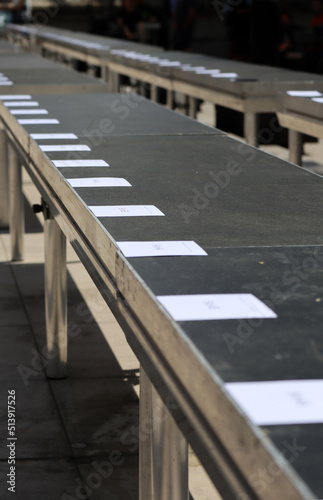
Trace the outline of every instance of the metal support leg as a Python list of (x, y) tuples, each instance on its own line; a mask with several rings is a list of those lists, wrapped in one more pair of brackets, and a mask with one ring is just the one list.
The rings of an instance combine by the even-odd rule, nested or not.
[(23, 259), (23, 247), (24, 225), (24, 201), (22, 189), (22, 169), (20, 161), (12, 145), (8, 144), (9, 168), (9, 196), (10, 224), (11, 246), (11, 256), (13, 261), (18, 261)]
[(188, 500), (189, 495), (188, 480), (188, 447), (187, 442), (179, 430), (174, 420), (155, 389), (152, 386), (152, 409), (153, 423), (152, 446), (153, 496), (154, 500)]
[(152, 419), (151, 396), (151, 383), (142, 367), (140, 369), (140, 398), (139, 421), (140, 434), (139, 435), (139, 500), (153, 500), (152, 491), (152, 464), (151, 460), (152, 446)]
[(172, 109), (173, 103), (173, 91), (169, 90), (167, 90), (167, 107), (170, 109)]
[(101, 68), (101, 80), (105, 81), (103, 82), (108, 82), (109, 80), (109, 70), (107, 66), (102, 65)]
[(8, 189), (9, 185), (8, 176), (8, 163), (7, 144), (6, 135), (4, 130), (1, 126), (0, 131), (0, 228), (9, 228), (9, 196)]
[(258, 124), (257, 114), (252, 112), (245, 112), (244, 115), (244, 136), (248, 144), (255, 147), (258, 147), (258, 140), (257, 136), (258, 132), (258, 128), (257, 124)]
[(189, 113), (188, 113), (191, 118), (196, 119), (197, 117), (197, 99), (191, 96), (189, 98)]
[(45, 303), (46, 321), (47, 349), (48, 363), (46, 373), (49, 378), (62, 378), (66, 377), (67, 363), (67, 293), (66, 270), (66, 239), (58, 225), (54, 219), (45, 217), (44, 231), (45, 241)]
[(188, 95), (184, 95), (184, 112), (186, 116), (190, 116), (190, 97)]
[(61, 64), (64, 64), (65, 62), (65, 58), (63, 53), (58, 53), (57, 56), (57, 62)]
[(151, 86), (151, 101), (155, 102), (156, 104), (157, 100), (157, 86), (153, 84)]
[(288, 135), (289, 133), (289, 161), (297, 165), (302, 165), (302, 133), (293, 130), (289, 130)]
[(92, 65), (88, 65), (87, 70), (87, 74), (92, 77), (95, 78), (96, 76), (96, 66)]
[(119, 74), (114, 72), (110, 71), (109, 80), (109, 92), (114, 93), (116, 93), (120, 91), (120, 78)]

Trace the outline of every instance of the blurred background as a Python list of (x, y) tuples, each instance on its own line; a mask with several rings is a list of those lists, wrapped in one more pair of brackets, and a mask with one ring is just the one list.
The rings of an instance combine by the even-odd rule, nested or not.
[[(140, 9), (142, 17), (146, 24), (145, 43), (163, 46), (167, 49), (179, 49), (221, 57), (319, 73), (323, 73), (323, 45), (322, 41), (323, 29), (323, 4), (321, 0), (25, 0), (27, 4), (28, 16), (33, 24), (53, 26), (106, 36), (126, 37), (121, 27), (123, 15), (129, 21), (134, 3), (136, 10)], [(189, 35), (182, 48), (178, 44), (176, 29), (179, 23), (190, 23)]]

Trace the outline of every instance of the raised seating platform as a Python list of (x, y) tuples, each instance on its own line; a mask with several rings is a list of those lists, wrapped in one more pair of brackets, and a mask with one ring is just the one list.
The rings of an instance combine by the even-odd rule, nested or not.
[[(46, 90), (22, 95), (19, 70), (7, 68), (12, 74), (10, 92), (0, 95), (0, 117), (10, 152), (10, 224), (13, 260), (23, 259), (23, 210), (21, 186), (21, 163), (25, 167), (43, 198), (38, 208), (45, 216), (45, 281), (48, 378), (66, 377), (68, 324), (66, 314), (66, 237), (71, 244), (124, 331), (141, 365), (140, 432), (140, 500), (188, 500), (187, 443), (192, 447), (224, 499), (249, 498), (255, 500), (323, 498), (320, 439), (323, 429), (321, 360), (322, 242), (322, 178), (226, 136), (223, 132), (203, 125), (132, 94), (89, 93), (62, 95), (45, 95), (52, 63), (45, 61), (44, 69), (32, 68), (32, 81)], [(46, 111), (46, 118), (30, 118), (31, 110)], [(21, 85), (30, 85), (28, 71)], [(8, 165), (1, 161), (2, 174)]]
[(289, 137), (290, 159), (294, 164), (302, 165), (303, 143), (303, 134), (308, 134), (317, 138), (323, 138), (323, 125), (322, 121), (323, 99), (323, 93), (317, 90), (310, 91), (306, 90), (300, 90), (279, 95), (277, 116), (282, 126), (286, 127), (289, 131)]
[(195, 117), (197, 108), (196, 99), (201, 99), (244, 113), (244, 136), (249, 144), (258, 145), (258, 114), (276, 112), (277, 108), (277, 94), (282, 91), (302, 89), (314, 89), (323, 90), (320, 75), (306, 73), (250, 64), (210, 57), (198, 54), (188, 54), (162, 50), (157, 47), (134, 43), (127, 41), (62, 30), (55, 28), (39, 28), (24, 26), (8, 25), (8, 33), (27, 44), (30, 49), (69, 59), (73, 65), (73, 59), (85, 61), (93, 73), (92, 65), (100, 68), (101, 77), (109, 82), (110, 91), (119, 92), (120, 76), (124, 75), (151, 86), (151, 100), (158, 101), (158, 88), (167, 89), (167, 106), (172, 107), (173, 100), (172, 95), (175, 91), (184, 94), (189, 102), (188, 111), (191, 117)]

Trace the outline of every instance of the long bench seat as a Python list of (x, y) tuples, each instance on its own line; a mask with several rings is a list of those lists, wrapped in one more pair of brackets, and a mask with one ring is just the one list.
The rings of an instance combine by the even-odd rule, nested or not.
[[(167, 106), (172, 107), (172, 93), (176, 91), (188, 96), (190, 117), (196, 117), (196, 99), (207, 100), (215, 104), (244, 113), (244, 136), (249, 144), (257, 146), (259, 133), (266, 135), (267, 131), (258, 130), (258, 114), (262, 113), (277, 112), (277, 94), (282, 91), (302, 89), (312, 89), (323, 90), (321, 76), (319, 75), (222, 59), (198, 54), (164, 51), (157, 47), (116, 39), (69, 31), (56, 28), (8, 25), (7, 29), (9, 34), (22, 38), (28, 37), (30, 50), (37, 50), (81, 60), (101, 68), (101, 76), (109, 82), (110, 90), (117, 93), (120, 89), (120, 75), (131, 77), (139, 81), (150, 84), (152, 88), (151, 100), (158, 101), (158, 88), (167, 89)], [(273, 125), (268, 134), (275, 132), (275, 125)], [(206, 73), (213, 69), (213, 73)]]
[[(134, 95), (106, 94), (55, 96), (34, 94), (29, 97), (59, 123), (40, 125), (19, 122), (3, 97), (0, 107), (0, 114), (11, 148), (10, 170), (17, 172), (22, 161), (39, 191), (45, 216), (47, 329), (48, 349), (58, 348), (58, 354), (48, 366), (48, 377), (66, 376), (67, 336), (64, 304), (65, 236), (69, 240), (125, 332), (128, 340), (141, 364), (141, 419), (153, 419), (156, 425), (148, 438), (140, 440), (141, 481), (140, 500), (155, 499), (187, 500), (187, 448), (183, 445), (182, 432), (224, 498), (311, 500), (323, 497), (321, 469), (323, 419), (320, 402), (322, 335), (322, 207), (323, 185), (319, 177), (228, 137), (220, 131), (202, 125)], [(164, 417), (158, 420), (153, 412), (158, 397), (164, 402)], [(319, 385), (316, 394), (306, 391), (313, 381)], [(265, 416), (257, 413), (253, 407), (266, 408)], [(168, 248), (168, 242), (178, 242), (175, 251)], [(17, 183), (11, 183), (11, 193), (20, 189)], [(148, 250), (137, 247), (147, 241)], [(11, 211), (18, 211), (11, 200)], [(64, 140), (62, 134), (74, 134)]]

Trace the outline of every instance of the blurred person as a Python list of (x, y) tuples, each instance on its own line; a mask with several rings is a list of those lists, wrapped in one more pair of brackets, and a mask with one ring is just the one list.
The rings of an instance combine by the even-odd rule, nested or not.
[(122, 38), (133, 41), (139, 41), (141, 37), (140, 33), (142, 30), (140, 23), (141, 20), (139, 11), (137, 5), (136, 0), (123, 0), (123, 5), (121, 8), (117, 17), (117, 23), (120, 29)]
[[(156, 45), (160, 45), (167, 48), (167, 22), (165, 17), (156, 9), (145, 0), (136, 0), (136, 2), (140, 17), (140, 20), (142, 24), (141, 33), (144, 38), (140, 41), (142, 41)], [(150, 23), (154, 23), (154, 27), (152, 24), (149, 26)]]
[(228, 30), (228, 35), (230, 42), (230, 55), (231, 59), (242, 61), (247, 61), (249, 57), (250, 47), (250, 0), (243, 0), (235, 7), (228, 8), (227, 12), (224, 13)]
[(158, 18), (158, 14), (154, 8), (145, 0), (136, 0), (137, 9), (138, 9), (140, 17), (143, 22), (156, 22)]
[(320, 0), (312, 0), (310, 5), (312, 13), (311, 21), (312, 33), (312, 42), (309, 47), (304, 56), (304, 70), (307, 71), (317, 73), (323, 73), (323, 2)]
[(27, 22), (27, 13), (30, 9), (27, 8), (27, 0), (16, 0), (10, 2), (0, 3), (0, 9), (1, 13), (6, 14), (6, 18), (7, 18), (6, 22), (10, 22), (18, 24), (22, 23)]
[(311, 22), (313, 33), (315, 39), (321, 39), (323, 34), (323, 2), (320, 0), (312, 0), (311, 5), (311, 9), (312, 13)]
[(286, 0), (281, 0), (281, 10), (282, 32), (282, 41), (278, 48), (279, 56), (279, 66), (284, 67), (290, 69), (299, 70), (301, 69), (303, 53), (299, 49), (295, 40), (294, 33), (297, 27), (293, 21), (292, 12), (290, 6)]
[(275, 65), (277, 64), (279, 57), (278, 49), (283, 41), (283, 26), (279, 2), (276, 0), (253, 0), (251, 6), (250, 28), (251, 42), (251, 52), (250, 56), (251, 62), (258, 64)]
[(193, 30), (194, 28), (194, 22), (197, 14), (196, 1), (194, 0), (171, 0), (171, 11), (173, 27), (173, 45), (175, 50), (189, 51), (191, 50)]

